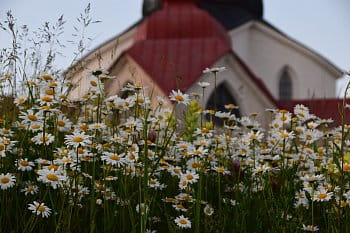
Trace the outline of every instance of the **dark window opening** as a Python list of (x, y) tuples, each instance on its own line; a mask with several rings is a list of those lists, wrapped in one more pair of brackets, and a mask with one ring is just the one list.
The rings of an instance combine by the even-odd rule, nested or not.
[[(231, 94), (229, 90), (226, 88), (224, 84), (222, 84), (217, 87), (216, 93), (217, 95), (216, 107), (216, 111), (226, 112), (230, 112), (233, 113), (239, 119), (240, 115), (239, 109), (235, 109), (231, 110), (225, 108), (225, 105), (232, 104), (236, 105), (237, 107), (237, 104), (234, 98)], [(213, 91), (210, 96), (206, 106), (206, 109), (210, 110), (214, 110), (215, 106), (215, 92)], [(214, 117), (215, 125), (222, 126), (223, 126), (223, 119), (216, 117)], [(206, 120), (210, 120), (210, 116), (208, 113), (206, 116)]]
[(284, 100), (291, 100), (292, 98), (292, 80), (287, 70), (285, 68), (281, 75), (279, 81), (279, 99)]

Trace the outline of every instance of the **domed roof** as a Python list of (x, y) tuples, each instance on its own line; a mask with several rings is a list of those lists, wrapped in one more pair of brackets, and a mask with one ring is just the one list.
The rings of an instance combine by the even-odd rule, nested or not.
[(263, 0), (144, 0), (143, 7), (143, 12), (144, 16), (149, 15), (155, 11), (161, 8), (161, 6), (167, 4), (176, 2), (177, 3), (183, 2), (192, 3), (196, 3), (200, 7), (206, 11), (222, 24), (228, 31), (250, 20), (255, 19), (262, 19), (263, 15)]
[(135, 38), (136, 42), (127, 52), (153, 79), (163, 90), (167, 94), (174, 89), (178, 89), (187, 90), (200, 76), (205, 68), (211, 66), (221, 57), (230, 51), (231, 47), (229, 38), (225, 29), (210, 15), (195, 4), (195, 0), (168, 0), (163, 3), (162, 8), (144, 19), (138, 28)]
[(199, 6), (210, 14), (224, 26), (228, 30), (233, 29), (251, 20), (256, 19), (263, 19), (263, 4), (262, 0), (202, 0), (199, 2)]
[(224, 40), (228, 39), (225, 30), (217, 22), (217, 21), (206, 12), (198, 8), (194, 3), (197, 0), (166, 0), (163, 4), (162, 10), (156, 11), (143, 22), (140, 27), (138, 36), (142, 39), (181, 38), (192, 38), (215, 37), (220, 37)]

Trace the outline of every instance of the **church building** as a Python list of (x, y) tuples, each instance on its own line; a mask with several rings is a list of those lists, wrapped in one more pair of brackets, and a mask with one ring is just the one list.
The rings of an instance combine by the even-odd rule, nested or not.
[(259, 112), (264, 125), (268, 122), (264, 109), (271, 108), (286, 108), (290, 111), (294, 104), (300, 103), (313, 105), (312, 110), (322, 117), (336, 117), (333, 112), (326, 113), (322, 110), (318, 110), (318, 106), (335, 108), (338, 102), (336, 98), (336, 80), (344, 74), (340, 69), (316, 52), (285, 34), (263, 19), (263, 0), (143, 0), (143, 18), (124, 32), (101, 45), (82, 58), (69, 72), (70, 79), (74, 86), (70, 93), (70, 97), (77, 98), (85, 94), (89, 87), (88, 73), (99, 68), (106, 68), (115, 78), (107, 81), (106, 96), (119, 94), (122, 87), (129, 83), (143, 83), (153, 95), (167, 98), (172, 90), (180, 90), (189, 94), (203, 92), (198, 82), (208, 82), (212, 84), (205, 89), (204, 100), (200, 98), (200, 103), (205, 103), (207, 108), (212, 108), (214, 87), (213, 74), (203, 73), (204, 69), (214, 67), (226, 67), (226, 71), (219, 73), (217, 79), (217, 96), (218, 110), (222, 110), (224, 104), (234, 103), (239, 106), (238, 115), (243, 116), (255, 112)]

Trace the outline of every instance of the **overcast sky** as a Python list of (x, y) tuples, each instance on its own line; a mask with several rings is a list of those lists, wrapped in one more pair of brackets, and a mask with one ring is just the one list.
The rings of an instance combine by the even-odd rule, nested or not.
[[(282, 31), (324, 56), (343, 70), (350, 70), (350, 0), (264, 0), (264, 18)], [(72, 39), (71, 34), (74, 33), (73, 25), (77, 25), (76, 18), (83, 10), (90, 1), (91, 3), (91, 14), (93, 18), (102, 22), (94, 25), (89, 28), (87, 35), (94, 38), (90, 48), (95, 47), (124, 30), (141, 18), (141, 10), (142, 0), (97, 0), (93, 1), (79, 0), (61, 0), (57, 1), (49, 0), (0, 0), (0, 21), (6, 20), (6, 12), (10, 9), (18, 20), (18, 24), (27, 24), (31, 30), (36, 29), (46, 21), (54, 22), (63, 14), (66, 21), (65, 33), (61, 40), (64, 41)], [(63, 67), (68, 65), (71, 60), (73, 48), (69, 46), (64, 52), (68, 57), (59, 59), (59, 65)], [(0, 31), (0, 49), (9, 45), (9, 37), (2, 31)], [(340, 86), (345, 82), (339, 82)], [(342, 88), (338, 87), (338, 91)]]

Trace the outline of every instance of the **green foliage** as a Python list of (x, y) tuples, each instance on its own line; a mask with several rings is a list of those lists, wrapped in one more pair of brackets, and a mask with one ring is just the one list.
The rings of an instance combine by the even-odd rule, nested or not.
[(184, 140), (189, 141), (193, 141), (195, 137), (194, 134), (195, 130), (199, 127), (200, 121), (200, 112), (201, 108), (199, 104), (196, 100), (192, 100), (188, 106), (184, 121), (185, 122), (185, 126), (183, 132), (183, 134)]

